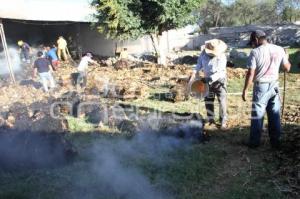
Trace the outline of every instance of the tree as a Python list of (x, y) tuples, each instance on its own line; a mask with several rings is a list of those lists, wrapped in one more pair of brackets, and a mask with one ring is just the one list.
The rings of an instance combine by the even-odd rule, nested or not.
[(200, 15), (202, 22), (202, 26), (201, 24), (202, 30), (202, 31), (206, 33), (210, 27), (216, 27), (224, 25), (223, 21), (225, 18), (225, 7), (222, 2), (221, 0), (206, 0), (205, 4), (202, 4), (201, 8), (200, 6)]
[(281, 17), (281, 20), (284, 21), (290, 22), (297, 21), (300, 17), (300, 1), (298, 0), (277, 0), (277, 10)]
[(144, 35), (148, 35), (151, 36), (158, 58), (162, 54), (160, 46), (160, 38), (163, 32), (172, 29), (181, 28), (188, 24), (196, 23), (197, 17), (193, 12), (203, 0), (92, 0), (92, 6), (96, 8), (97, 12), (96, 14), (97, 22), (94, 24), (97, 28), (99, 32), (105, 34), (108, 38), (120, 40), (136, 39)]
[(140, 28), (142, 24), (141, 18), (134, 8), (135, 6), (133, 0), (93, 0), (92, 5), (96, 8), (97, 12), (95, 15), (97, 19), (97, 21), (94, 25), (100, 33), (105, 34), (107, 38), (116, 39), (123, 41), (130, 39), (136, 39), (144, 33), (144, 29)]

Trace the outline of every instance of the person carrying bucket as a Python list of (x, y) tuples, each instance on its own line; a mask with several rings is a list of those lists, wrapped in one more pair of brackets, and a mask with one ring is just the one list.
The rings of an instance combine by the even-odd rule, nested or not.
[[(198, 59), (197, 64), (194, 70), (189, 82), (189, 86), (193, 89), (194, 85), (193, 84), (199, 71), (203, 71), (205, 77), (201, 78), (201, 84), (207, 84), (208, 90), (207, 94), (204, 99), (205, 99), (205, 105), (207, 112), (207, 119), (210, 125), (215, 124), (214, 113), (214, 102), (215, 96), (217, 96), (220, 108), (219, 114), (219, 118), (221, 123), (221, 129), (226, 129), (228, 116), (227, 115), (227, 96), (226, 81), (227, 83), (226, 67), (227, 59), (225, 53), (227, 49), (227, 45), (221, 40), (217, 39), (213, 39), (205, 42), (204, 49), (201, 53)], [(201, 88), (205, 88), (202, 85)]]

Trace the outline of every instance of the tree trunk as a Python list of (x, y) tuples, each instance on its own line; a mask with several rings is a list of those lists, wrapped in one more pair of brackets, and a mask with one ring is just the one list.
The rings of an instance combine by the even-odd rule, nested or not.
[(164, 47), (162, 44), (163, 44), (163, 36), (161, 35), (156, 34), (152, 34), (150, 35), (155, 52), (155, 53), (157, 57), (157, 63), (162, 65), (166, 65), (167, 64), (166, 61), (166, 55)]
[(157, 41), (158, 36), (155, 34), (150, 34), (150, 39), (151, 37), (153, 47), (155, 52), (155, 56), (158, 56), (158, 52), (157, 47), (158, 47), (157, 43), (156, 39)]
[(164, 44), (164, 39), (163, 35), (158, 35), (158, 47), (159, 51), (158, 58), (158, 64), (160, 64), (164, 66), (168, 65), (167, 64), (166, 50), (164, 45), (165, 43)]
[(220, 12), (218, 12), (217, 15), (215, 25), (215, 27), (218, 27), (218, 23), (220, 18)]

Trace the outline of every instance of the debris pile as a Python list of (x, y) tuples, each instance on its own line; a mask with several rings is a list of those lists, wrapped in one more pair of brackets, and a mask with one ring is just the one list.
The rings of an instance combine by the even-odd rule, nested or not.
[(283, 117), (283, 121), (286, 123), (294, 123), (299, 124), (300, 122), (300, 106), (296, 106), (295, 108), (295, 106), (291, 107), (292, 106), (287, 106), (286, 111), (284, 113)]
[(247, 70), (243, 68), (228, 68), (227, 66), (227, 78), (231, 79), (234, 78), (239, 78), (237, 79), (245, 78), (246, 74), (246, 72)]
[(177, 66), (163, 67), (153, 64), (151, 65), (129, 69), (125, 68), (118, 70), (108, 67), (99, 67), (93, 70), (93, 71), (89, 76), (87, 91), (91, 93), (97, 93), (104, 97), (123, 99), (123, 100), (140, 98), (144, 98), (148, 96), (148, 91), (151, 89), (155, 89), (161, 86), (165, 85), (170, 88), (176, 86), (180, 77), (189, 75), (191, 72), (191, 68), (181, 65)]
[(244, 47), (248, 47), (249, 37), (251, 32), (255, 30), (263, 30), (268, 36), (269, 41), (276, 44), (284, 46), (287, 45), (299, 45), (300, 41), (299, 32), (299, 25), (293, 24), (279, 24), (275, 25), (251, 25), (231, 27), (211, 28), (209, 30), (209, 34), (204, 35), (199, 38), (200, 41), (203, 41), (198, 46), (202, 44), (206, 40), (210, 38), (217, 38), (221, 39), (226, 42), (229, 46)]

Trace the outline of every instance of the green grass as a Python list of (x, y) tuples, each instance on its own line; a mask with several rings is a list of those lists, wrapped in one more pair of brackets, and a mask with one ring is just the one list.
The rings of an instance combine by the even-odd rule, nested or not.
[[(277, 165), (276, 161), (268, 161), (272, 156), (266, 147), (253, 151), (246, 149), (237, 143), (247, 135), (243, 132), (234, 130), (225, 134), (214, 134), (212, 141), (204, 145), (192, 145), (187, 148), (179, 149), (165, 153), (159, 153), (156, 158), (164, 160), (164, 164), (158, 164), (142, 156), (137, 159), (127, 158), (123, 158), (122, 165), (136, 168), (148, 178), (157, 191), (167, 192), (172, 198), (185, 199), (212, 199), (219, 198), (230, 199), (267, 198), (273, 199), (286, 198), (275, 187), (272, 183), (272, 174), (275, 170)], [(60, 168), (48, 170), (43, 169), (31, 171), (25, 171), (17, 173), (10, 173), (0, 172), (0, 199), (32, 199), (39, 198), (46, 199), (75, 198), (80, 196), (82, 198), (124, 198), (116, 196), (112, 192), (109, 196), (105, 194), (105, 189), (100, 178), (90, 170), (90, 163), (93, 158), (92, 154), (86, 154), (86, 151), (96, 140), (100, 147), (104, 141), (110, 140), (112, 146), (119, 140), (131, 138), (118, 135), (113, 136), (109, 135), (89, 134), (86, 133), (82, 134), (68, 134), (69, 139), (73, 141), (79, 150), (79, 156), (73, 164)]]
[(70, 132), (88, 132), (93, 131), (95, 130), (95, 126), (93, 125), (94, 124), (88, 123), (86, 118), (77, 118), (70, 116), (66, 116), (66, 117), (68, 124), (68, 128)]

